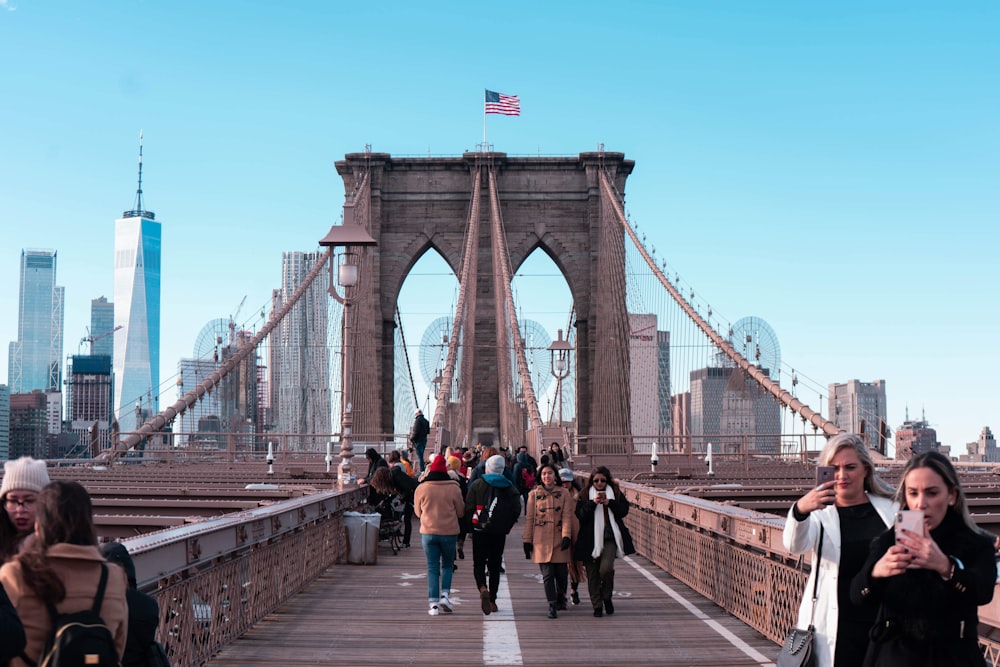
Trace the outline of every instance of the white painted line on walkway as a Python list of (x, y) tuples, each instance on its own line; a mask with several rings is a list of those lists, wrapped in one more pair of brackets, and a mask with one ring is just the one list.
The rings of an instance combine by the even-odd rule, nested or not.
[(764, 667), (775, 667), (773, 659), (763, 655), (716, 621), (712, 619), (678, 593), (661, 581), (631, 558), (627, 556), (623, 560), (644, 576), (662, 591), (671, 597), (692, 615), (705, 623), (751, 659), (759, 663)]
[(483, 665), (522, 665), (523, 661), (519, 641), (506, 574), (502, 573), (500, 579), (497, 600), (498, 611), (484, 617), (483, 636)]

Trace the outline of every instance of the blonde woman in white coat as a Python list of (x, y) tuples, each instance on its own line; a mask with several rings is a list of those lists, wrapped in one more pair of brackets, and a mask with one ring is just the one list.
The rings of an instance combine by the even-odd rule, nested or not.
[(842, 433), (830, 439), (820, 456), (820, 465), (834, 467), (834, 479), (812, 489), (793, 504), (787, 518), (783, 534), (783, 545), (794, 554), (815, 553), (822, 526), (823, 538), (820, 564), (814, 564), (804, 591), (796, 627), (808, 628), (813, 608), (812, 598), (814, 579), (819, 574), (818, 596), (813, 623), (816, 627), (815, 646), (818, 667), (856, 667), (862, 663), (868, 641), (868, 631), (874, 623), (875, 611), (855, 606), (850, 601), (850, 587), (853, 577), (862, 567), (870, 551), (871, 540), (891, 525), (899, 505), (892, 500), (893, 490), (875, 474), (874, 466), (863, 439), (856, 434)]

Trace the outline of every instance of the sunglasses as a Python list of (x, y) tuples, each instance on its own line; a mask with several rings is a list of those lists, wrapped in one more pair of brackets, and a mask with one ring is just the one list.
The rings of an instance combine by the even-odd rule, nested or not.
[(596, 477), (591, 480), (595, 483), (601, 482), (602, 483), (607, 483), (607, 479), (602, 477)]

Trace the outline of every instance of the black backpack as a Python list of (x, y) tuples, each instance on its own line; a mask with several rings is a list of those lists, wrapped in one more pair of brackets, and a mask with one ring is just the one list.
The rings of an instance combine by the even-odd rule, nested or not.
[(74, 613), (60, 614), (50, 602), (46, 603), (52, 623), (52, 634), (46, 644), (39, 662), (35, 664), (22, 654), (22, 659), (30, 665), (41, 667), (120, 667), (119, 657), (112, 633), (100, 616), (100, 611), (104, 597), (108, 575), (107, 564), (101, 563), (101, 576), (91, 609)]
[(172, 667), (170, 660), (163, 645), (158, 642), (154, 641), (150, 646), (147, 652), (148, 654), (147, 661), (148, 667)]
[(488, 484), (488, 491), (481, 510), (473, 516), (473, 532), (501, 533), (506, 535), (515, 523), (520, 512), (520, 497), (507, 492), (507, 489), (498, 489)]

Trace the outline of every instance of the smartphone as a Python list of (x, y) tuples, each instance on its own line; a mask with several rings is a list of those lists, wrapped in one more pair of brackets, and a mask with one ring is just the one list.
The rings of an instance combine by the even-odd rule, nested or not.
[(835, 466), (818, 466), (816, 469), (816, 479), (817, 487), (827, 482), (834, 481), (835, 475)]
[(920, 510), (902, 510), (897, 513), (894, 524), (896, 539), (898, 541), (903, 528), (919, 535), (924, 535), (924, 512)]

